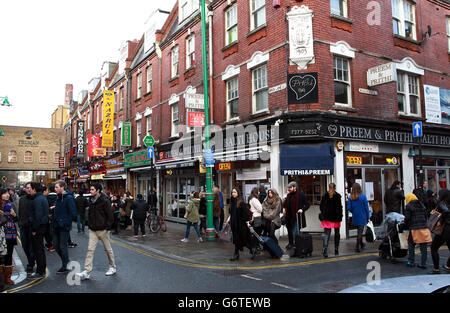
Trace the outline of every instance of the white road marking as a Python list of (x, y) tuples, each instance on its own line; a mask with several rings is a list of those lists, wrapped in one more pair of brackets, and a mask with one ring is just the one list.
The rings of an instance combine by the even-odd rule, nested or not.
[(251, 276), (245, 275), (241, 275), (242, 277), (254, 280), (260, 281), (263, 279), (256, 278)]
[(276, 286), (292, 290), (294, 290), (294, 291), (298, 289), (291, 287), (281, 284), (272, 282), (271, 283), (271, 284)]

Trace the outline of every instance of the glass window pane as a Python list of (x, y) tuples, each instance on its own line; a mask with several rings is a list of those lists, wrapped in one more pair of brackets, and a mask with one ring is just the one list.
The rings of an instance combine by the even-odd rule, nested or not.
[(400, 112), (404, 112), (404, 105), (405, 107), (404, 100), (404, 95), (402, 94), (398, 94), (398, 111)]
[(397, 35), (399, 35), (399, 21), (395, 19), (393, 19), (393, 33)]
[(418, 114), (418, 98), (415, 96), (410, 95), (410, 113), (413, 114)]
[(255, 96), (256, 96), (256, 111), (260, 111), (265, 109), (268, 108), (268, 92), (267, 90), (264, 90), (257, 92)]
[(348, 103), (348, 91), (347, 84), (339, 82), (335, 82), (334, 84), (335, 88), (335, 103), (349, 104)]

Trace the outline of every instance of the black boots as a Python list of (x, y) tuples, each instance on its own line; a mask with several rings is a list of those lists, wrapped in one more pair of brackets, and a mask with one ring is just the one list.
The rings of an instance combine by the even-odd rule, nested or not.
[(236, 248), (233, 256), (230, 260), (231, 261), (235, 261), (239, 259), (239, 250), (237, 249)]
[(340, 234), (335, 232), (335, 255), (339, 255), (339, 248), (340, 238)]

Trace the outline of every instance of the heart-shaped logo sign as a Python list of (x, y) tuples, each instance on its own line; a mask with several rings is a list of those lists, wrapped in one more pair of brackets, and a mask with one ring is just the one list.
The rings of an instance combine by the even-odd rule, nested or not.
[(329, 133), (332, 137), (333, 136), (337, 133), (338, 130), (336, 125), (329, 125), (328, 128)]
[(313, 91), (317, 84), (317, 81), (315, 77), (311, 75), (307, 74), (308, 75), (296, 75), (290, 78), (289, 83), (289, 88), (294, 92), (296, 96), (296, 100), (299, 100), (305, 97)]

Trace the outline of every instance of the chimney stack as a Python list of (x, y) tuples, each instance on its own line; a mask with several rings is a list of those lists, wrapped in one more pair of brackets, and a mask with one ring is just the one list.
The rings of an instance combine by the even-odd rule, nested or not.
[(71, 84), (66, 84), (65, 87), (65, 95), (64, 106), (70, 106), (71, 103), (73, 99), (73, 85)]

